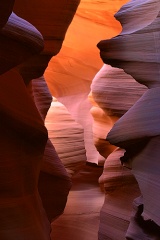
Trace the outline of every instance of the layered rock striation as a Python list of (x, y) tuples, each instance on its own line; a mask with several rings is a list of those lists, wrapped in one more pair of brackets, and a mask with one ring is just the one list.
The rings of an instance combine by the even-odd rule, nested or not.
[[(126, 237), (134, 239), (148, 239), (148, 237), (156, 237), (159, 239), (160, 214), (158, 205), (160, 188), (158, 173), (159, 169), (158, 157), (159, 153), (158, 147), (159, 137), (159, 106), (159, 76), (160, 62), (159, 55), (160, 37), (159, 20), (160, 8), (159, 1), (149, 1), (131, 1), (122, 7), (116, 15), (116, 17), (122, 24), (123, 29), (120, 35), (110, 40), (101, 41), (98, 45), (101, 51), (101, 56), (104, 62), (123, 69), (126, 72), (133, 76), (136, 81), (148, 87), (148, 89), (136, 103), (130, 108), (128, 112), (123, 115), (115, 124), (107, 136), (107, 140), (114, 145), (124, 148), (126, 152), (122, 160), (127, 162), (131, 161), (132, 172), (135, 176), (140, 188), (141, 193), (143, 197), (140, 201), (135, 201), (134, 204), (136, 212), (131, 222), (131, 226), (127, 232)], [(139, 221), (135, 220), (136, 218), (141, 220)], [(152, 231), (148, 230), (152, 227)], [(147, 12), (151, 13), (148, 16)]]
[(95, 148), (94, 143), (92, 129), (93, 120), (90, 111), (92, 105), (88, 99), (88, 95), (90, 91), (90, 86), (93, 78), (102, 66), (102, 62), (98, 55), (98, 50), (95, 46), (100, 39), (113, 37), (119, 33), (121, 29), (119, 22), (113, 17), (114, 14), (126, 0), (117, 0), (116, 4), (109, 1), (103, 1), (99, 2), (95, 0), (82, 0), (77, 10), (74, 18), (68, 30), (60, 53), (54, 58), (52, 58), (45, 72), (45, 77), (48, 85), (53, 96), (66, 107), (75, 121), (81, 125), (84, 130), (84, 138), (87, 160), (88, 162), (97, 163), (103, 158)]
[(105, 140), (107, 135), (116, 123), (142, 95), (147, 89), (146, 87), (138, 83), (129, 75), (125, 73), (122, 69), (114, 68), (108, 65), (104, 64), (100, 71), (96, 75), (93, 80), (91, 86), (91, 95), (94, 100), (94, 104), (91, 110), (94, 119), (93, 132), (96, 137), (95, 143), (99, 152), (106, 158), (104, 165), (103, 172), (99, 179), (100, 184), (105, 193), (105, 198), (104, 203), (100, 212), (100, 222), (98, 234), (98, 239), (112, 239), (116, 240), (120, 239), (124, 239), (129, 224), (132, 207), (132, 200), (139, 195), (139, 188), (133, 175), (131, 172), (129, 164), (123, 166), (120, 159), (123, 157), (125, 150), (122, 149), (110, 144), (110, 142)]
[(74, 121), (70, 114), (62, 103), (58, 102), (54, 97), (49, 111), (46, 118), (45, 123), (48, 130), (49, 137), (56, 150), (56, 151), (64, 166), (67, 171), (71, 179), (73, 175), (74, 175), (85, 165), (87, 160), (86, 156), (86, 152), (84, 142), (84, 131), (81, 125)]

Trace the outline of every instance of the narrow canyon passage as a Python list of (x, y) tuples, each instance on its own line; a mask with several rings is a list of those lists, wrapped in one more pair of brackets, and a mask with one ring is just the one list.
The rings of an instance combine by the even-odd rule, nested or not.
[(98, 179), (102, 172), (103, 168), (99, 167), (94, 164), (90, 164), (83, 167), (72, 179), (73, 184), (70, 192), (68, 198), (67, 204), (63, 214), (56, 220), (52, 224), (52, 230), (51, 239), (66, 240), (70, 240), (74, 239), (79, 240), (97, 240), (98, 238), (99, 218), (100, 210), (103, 204), (104, 200), (104, 193), (102, 192), (98, 183)]

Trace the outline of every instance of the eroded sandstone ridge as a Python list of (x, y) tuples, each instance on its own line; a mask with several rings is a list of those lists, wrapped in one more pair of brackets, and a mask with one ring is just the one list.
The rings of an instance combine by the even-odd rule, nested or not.
[(77, 122), (84, 128), (84, 139), (87, 161), (98, 164), (99, 161), (103, 161), (104, 159), (95, 148), (93, 138), (92, 128), (93, 120), (90, 112), (91, 104), (88, 99), (88, 95), (90, 91), (90, 86), (93, 78), (103, 64), (99, 56), (98, 50), (96, 46), (100, 39), (105, 37), (110, 38), (118, 34), (121, 30), (121, 25), (113, 16), (126, 1), (127, 0), (117, 0), (114, 2), (107, 0), (98, 1), (96, 0), (81, 0), (80, 4), (77, 10), (74, 18), (67, 32), (61, 51), (55, 58), (52, 58), (45, 72), (45, 77), (48, 85), (53, 96), (57, 98), (58, 101), (65, 105), (72, 117)]
[[(15, 239), (18, 240), (49, 240), (51, 228), (49, 220), (52, 220), (63, 212), (66, 202), (68, 193), (71, 186), (71, 181), (54, 148), (48, 138), (48, 134), (44, 124), (44, 119), (50, 105), (52, 98), (45, 82), (42, 76), (50, 58), (59, 52), (67, 29), (76, 11), (79, 1), (52, 1), (52, 7), (49, 1), (40, 7), (39, 1), (16, 1), (15, 10), (16, 14), (12, 12), (14, 1), (1, 1), (0, 6), (0, 63), (0, 107), (1, 113), (0, 124), (1, 140), (0, 193), (0, 239), (5, 240)], [(40, 27), (44, 26), (50, 25), (49, 29), (45, 28), (45, 32), (40, 33), (37, 28), (33, 18), (39, 13)], [(61, 15), (61, 11), (65, 12), (65, 20)], [(50, 11), (50, 15), (46, 14), (45, 7)], [(31, 15), (30, 10), (35, 12), (36, 7), (36, 15)], [(62, 18), (62, 24), (56, 24), (56, 19), (59, 23)], [(30, 18), (28, 23), (26, 15)], [(46, 19), (47, 15), (52, 18)], [(56, 36), (53, 36), (53, 31)], [(31, 7), (32, 2), (34, 6)]]
[(106, 139), (111, 143), (126, 150), (122, 162), (131, 162), (132, 171), (139, 185), (142, 197), (138, 198), (134, 201), (134, 213), (131, 219), (131, 223), (126, 235), (128, 239), (160, 239), (160, 215), (159, 206), (160, 192), (159, 171), (160, 167), (159, 162), (159, 151), (158, 147), (159, 143), (159, 94), (160, 46), (160, 27), (159, 29), (160, 2), (155, 0), (146, 0), (142, 1), (131, 1), (122, 7), (115, 17), (121, 22), (123, 29), (121, 33), (113, 39), (101, 41), (98, 45), (100, 49), (102, 58), (104, 62), (116, 67), (122, 68), (127, 73), (131, 75), (138, 82), (144, 85), (148, 88), (142, 96), (114, 125)]
[(146, 91), (146, 87), (138, 83), (129, 75), (125, 73), (122, 69), (114, 68), (105, 64), (93, 79), (91, 86), (92, 97), (95, 102), (91, 110), (94, 120), (93, 131), (96, 137), (95, 142), (98, 150), (106, 159), (104, 165), (103, 172), (99, 179), (100, 184), (104, 190), (105, 194), (105, 198), (103, 206), (100, 212), (100, 221), (98, 235), (98, 240), (107, 239), (115, 239), (113, 240), (125, 239), (126, 232), (129, 225), (133, 199), (139, 195), (139, 189), (133, 174), (126, 164), (127, 168), (122, 165), (120, 159), (123, 157), (125, 150), (110, 144), (106, 139), (107, 133), (111, 130), (113, 126), (130, 108), (142, 95)]
[[(0, 240), (43, 240), (56, 239), (71, 240), (74, 235), (77, 240), (102, 239), (124, 240), (126, 234), (127, 239), (146, 240), (153, 238), (159, 239), (160, 212), (159, 207), (159, 145), (159, 76), (160, 52), (159, 17), (160, 5), (159, 0), (133, 0), (124, 5), (116, 15), (117, 21), (112, 16), (127, 0), (106, 1), (82, 0), (69, 34), (65, 35), (81, 0), (33, 0), (7, 0), (0, 3), (0, 131), (1, 142), (0, 173)], [(50, 112), (54, 120), (50, 123), (55, 128), (52, 140), (48, 139), (48, 133), (44, 124), (45, 118), (52, 101), (51, 93), (59, 100), (54, 103), (54, 112)], [(63, 213), (71, 185), (71, 177), (74, 184), (70, 193), (70, 200), (63, 218), (58, 218), (57, 224), (53, 225), (52, 235), (50, 223)], [(121, 33), (110, 40), (101, 41), (98, 46), (101, 50), (101, 57), (106, 64), (101, 68), (102, 62), (98, 55), (97, 43), (100, 39), (113, 37), (121, 31), (121, 23), (123, 28)], [(98, 178), (105, 194), (105, 200), (102, 208), (103, 194), (98, 184)], [(60, 51), (63, 42), (63, 49), (57, 58), (53, 58), (47, 68), (49, 60)], [(133, 199), (141, 193), (144, 196), (135, 199), (133, 203), (134, 209), (131, 217), (132, 203)], [(48, 90), (43, 74), (46, 68), (45, 77), (50, 90)], [(83, 166), (82, 170), (76, 175), (77, 171)], [(98, 232), (99, 216), (100, 210), (100, 223)], [(54, 231), (55, 226), (59, 231)]]

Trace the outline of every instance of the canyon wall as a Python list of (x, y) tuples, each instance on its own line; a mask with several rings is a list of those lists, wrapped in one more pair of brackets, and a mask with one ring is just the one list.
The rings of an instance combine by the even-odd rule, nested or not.
[[(71, 181), (52, 144), (48, 138), (48, 133), (44, 123), (44, 119), (52, 101), (52, 97), (42, 76), (50, 58), (59, 52), (67, 29), (76, 11), (79, 1), (74, 1), (70, 2), (60, 1), (53, 3), (51, 8), (48, 0), (40, 9), (40, 3), (35, 1), (31, 7), (32, 1), (20, 2), (9, 1), (5, 2), (1, 3), (0, 32), (0, 62), (1, 60), (0, 74), (1, 122), (0, 126), (1, 130), (1, 177), (0, 220), (1, 218), (0, 237), (3, 240), (16, 239), (20, 240), (25, 239), (49, 240), (51, 229), (50, 222), (62, 213), (66, 203), (69, 190), (71, 186)], [(41, 34), (34, 22), (34, 16), (30, 13), (36, 9), (40, 10), (39, 15), (42, 22), (40, 27), (50, 25), (50, 36), (46, 33)], [(53, 13), (54, 19), (46, 19), (47, 14), (43, 15), (45, 8)], [(62, 19), (62, 24), (57, 27), (56, 20), (60, 22), (60, 11), (64, 11), (66, 17)], [(57, 36), (53, 36), (51, 29), (54, 31), (54, 24), (56, 27), (56, 31)], [(14, 5), (14, 12), (12, 11)]]
[(159, 50), (160, 42), (159, 25), (160, 5), (159, 1), (151, 0), (142, 1), (131, 1), (122, 7), (115, 16), (122, 23), (122, 32), (117, 36), (109, 40), (103, 40), (98, 43), (101, 57), (105, 63), (109, 64), (114, 67), (122, 68), (125, 72), (129, 74), (139, 83), (146, 86), (146, 90), (138, 100), (114, 125), (107, 136), (107, 140), (111, 143), (126, 150), (124, 155), (121, 159), (122, 163), (126, 164), (130, 166), (139, 186), (141, 196), (133, 201), (134, 209), (129, 228), (126, 234), (127, 239), (160, 239), (160, 217), (158, 203), (160, 188), (158, 173), (160, 168), (158, 160), (159, 152), (158, 148), (159, 136), (159, 116), (158, 112), (159, 100), (159, 71), (160, 67)]
[(5, 240), (15, 239), (20, 240), (41, 240), (58, 239), (69, 240), (75, 236), (77, 240), (86, 239), (98, 240), (110, 239), (115, 240), (134, 239), (159, 239), (160, 214), (159, 209), (159, 126), (159, 68), (160, 64), (159, 51), (160, 38), (159, 31), (159, 17), (160, 7), (159, 0), (118, 0), (114, 1), (78, 0), (43, 1), (31, 0), (10, 0), (0, 3), (0, 65), (1, 155), (1, 162), (0, 235), (0, 239)]
[(99, 53), (96, 46), (99, 41), (104, 38), (110, 38), (118, 34), (121, 30), (121, 25), (113, 16), (126, 1), (124, 0), (119, 0), (113, 3), (110, 1), (104, 1), (100, 2), (95, 0), (82, 0), (77, 10), (74, 18), (67, 32), (61, 51), (56, 57), (52, 58), (45, 72), (45, 78), (52, 95), (66, 107), (72, 116), (73, 119), (83, 127), (84, 131), (84, 139), (87, 161), (98, 164), (98, 162), (104, 161), (104, 157), (101, 156), (95, 147), (93, 138), (92, 127), (93, 120), (90, 111), (92, 105), (88, 99), (88, 95), (90, 91), (90, 86), (93, 78), (102, 66), (102, 61), (99, 57)]

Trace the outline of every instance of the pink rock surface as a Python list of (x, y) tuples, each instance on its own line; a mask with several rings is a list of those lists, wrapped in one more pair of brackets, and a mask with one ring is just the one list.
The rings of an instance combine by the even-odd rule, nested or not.
[(46, 126), (48, 130), (49, 137), (51, 141), (55, 148), (58, 155), (66, 169), (70, 177), (71, 177), (80, 169), (85, 165), (86, 161), (86, 152), (84, 142), (84, 132), (82, 126), (75, 122), (63, 104), (58, 102), (54, 97), (51, 106), (46, 118), (45, 123)]
[(139, 84), (129, 75), (125, 73), (122, 69), (114, 68), (108, 65), (104, 65), (101, 69), (96, 75), (93, 80), (91, 86), (90, 100), (93, 106), (91, 109), (91, 113), (93, 117), (94, 121), (93, 126), (93, 130), (95, 145), (100, 154), (106, 158), (107, 158), (109, 154), (113, 151), (115, 147), (106, 141), (107, 134), (113, 126), (116, 121), (125, 113), (127, 112), (130, 107), (134, 104), (147, 89), (145, 86)]
[(94, 78), (91, 85), (91, 92), (90, 96), (93, 106), (91, 110), (94, 120), (94, 126), (93, 131), (96, 136), (96, 145), (99, 152), (106, 158), (102, 175), (100, 176), (99, 181), (102, 188), (105, 192), (105, 200), (102, 208), (100, 212), (100, 222), (98, 235), (100, 240), (103, 239), (112, 239), (117, 240), (125, 238), (126, 232), (129, 225), (130, 216), (132, 211), (132, 200), (139, 195), (139, 189), (135, 179), (131, 172), (131, 170), (121, 165), (120, 157), (123, 157), (125, 151), (110, 144), (106, 139), (108, 133), (116, 123), (120, 117), (124, 115), (128, 110), (141, 96), (147, 89), (146, 87), (138, 83), (129, 75), (125, 73), (122, 69), (114, 68), (108, 65), (104, 65)]
[[(94, 0), (90, 1), (82, 0), (77, 10), (74, 18), (68, 30), (60, 53), (56, 57), (52, 58), (45, 72), (45, 77), (52, 95), (57, 98), (58, 101), (65, 105), (75, 121), (79, 123), (84, 129), (85, 147), (86, 149), (87, 161), (95, 163), (99, 163), (99, 158), (102, 158), (97, 151), (94, 145), (92, 127), (93, 120), (90, 111), (91, 105), (88, 99), (88, 95), (90, 91), (91, 82), (93, 78), (102, 65), (102, 61), (98, 56), (98, 52), (96, 46), (100, 39), (104, 39), (104, 36), (108, 38), (114, 36), (121, 31), (121, 26), (115, 19), (113, 15), (125, 1), (116, 1), (116, 4), (109, 1), (104, 1), (98, 2)], [(106, 12), (103, 11), (106, 7)], [(107, 26), (104, 24), (107, 22)]]
[(52, 230), (51, 239), (60, 239), (69, 240), (73, 238), (79, 240), (98, 239), (99, 215), (100, 209), (103, 203), (104, 199), (104, 193), (100, 190), (99, 185), (97, 180), (102, 172), (102, 167), (99, 167), (95, 164), (85, 165), (79, 172), (79, 173), (73, 176), (72, 179), (73, 184), (70, 192), (65, 210), (63, 215), (62, 215), (56, 220), (52, 224)]

